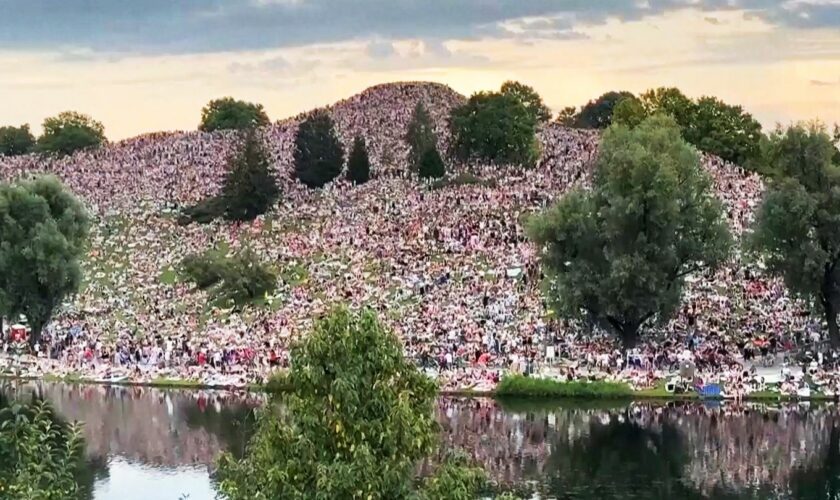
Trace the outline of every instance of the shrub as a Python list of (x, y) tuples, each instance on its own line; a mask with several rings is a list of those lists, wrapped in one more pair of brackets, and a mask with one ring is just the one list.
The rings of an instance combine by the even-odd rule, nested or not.
[(625, 383), (597, 381), (591, 382), (578, 381), (570, 382), (562, 382), (549, 379), (528, 377), (520, 375), (511, 375), (503, 377), (495, 391), (496, 396), (503, 397), (518, 397), (529, 398), (552, 397), (601, 398), (622, 398), (632, 396), (632, 391), (629, 385)]
[(276, 289), (277, 275), (257, 259), (253, 253), (247, 250), (233, 257), (226, 257), (213, 249), (202, 254), (188, 256), (181, 263), (180, 272), (185, 280), (195, 283), (197, 288), (208, 291), (212, 302), (219, 307), (231, 307), (236, 310), (240, 310), (250, 304), (256, 303), (268, 293), (272, 292)]

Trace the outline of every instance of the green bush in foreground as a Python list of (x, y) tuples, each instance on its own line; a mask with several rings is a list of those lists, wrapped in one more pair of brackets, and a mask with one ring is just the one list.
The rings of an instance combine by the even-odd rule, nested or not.
[(247, 250), (233, 257), (226, 257), (214, 249), (201, 254), (187, 256), (181, 263), (180, 274), (187, 281), (194, 282), (199, 289), (208, 291), (214, 304), (221, 307), (231, 307), (238, 310), (255, 303), (276, 289), (277, 276), (251, 252)]
[(496, 388), (496, 395), (502, 397), (569, 397), (592, 398), (615, 398), (632, 396), (633, 390), (625, 383), (596, 381), (597, 382), (564, 382), (548, 379), (527, 377), (521, 375), (505, 376)]

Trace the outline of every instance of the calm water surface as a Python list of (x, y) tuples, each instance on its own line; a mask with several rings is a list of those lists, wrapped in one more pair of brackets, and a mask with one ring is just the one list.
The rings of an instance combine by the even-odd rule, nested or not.
[[(473, 399), (440, 399), (437, 410), (445, 444), (470, 452), (501, 483), (512, 485), (535, 498), (582, 499), (627, 498), (650, 499), (766, 499), (771, 498), (840, 499), (840, 411), (834, 405), (808, 406), (723, 405), (634, 403), (630, 404), (577, 403), (541, 404)], [(211, 467), (220, 450), (241, 454), (253, 427), (252, 409), (263, 403), (261, 395), (212, 391), (191, 391), (27, 383), (5, 391), (19, 395), (36, 391), (51, 402), (66, 419), (84, 421), (89, 467), (88, 487), (94, 500), (173, 499), (207, 500), (215, 498)]]

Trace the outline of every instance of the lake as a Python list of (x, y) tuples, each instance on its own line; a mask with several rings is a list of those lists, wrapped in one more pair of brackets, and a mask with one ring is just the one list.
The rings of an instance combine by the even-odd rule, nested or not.
[[(773, 405), (632, 402), (628, 403), (580, 402), (539, 403), (518, 401), (499, 403), (489, 399), (441, 398), (436, 408), (445, 445), (463, 449), (481, 463), (498, 482), (515, 486), (535, 498), (582, 499), (695, 499), (764, 499), (773, 498), (828, 499), (840, 498), (840, 411), (835, 405)], [(94, 500), (180, 500), (206, 500), (215, 498), (211, 467), (220, 450), (242, 453), (253, 425), (252, 409), (263, 403), (263, 395), (228, 392), (30, 383), (4, 389), (18, 394), (37, 391), (67, 419), (84, 421), (89, 469), (88, 486)]]

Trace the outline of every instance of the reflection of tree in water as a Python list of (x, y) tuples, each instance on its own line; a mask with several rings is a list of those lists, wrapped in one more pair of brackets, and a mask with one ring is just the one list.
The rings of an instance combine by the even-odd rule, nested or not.
[(231, 452), (238, 458), (243, 456), (248, 442), (254, 433), (256, 420), (254, 407), (244, 404), (233, 404), (219, 408), (211, 407), (207, 408), (191, 405), (183, 408), (183, 415), (187, 426), (191, 429), (202, 429), (216, 436), (220, 441), (225, 449)]
[[(74, 475), (79, 488), (78, 500), (93, 500), (94, 486), (97, 481), (107, 478), (109, 474), (107, 458), (102, 456), (92, 456), (86, 455), (79, 463)], [(0, 388), (0, 410), (8, 407), (14, 400), (23, 401), (39, 401), (43, 399), (39, 394), (33, 391), (15, 391), (8, 386)], [(50, 413), (52, 425), (62, 428), (68, 428), (69, 423), (55, 412)], [(12, 391), (12, 399), (3, 391)]]
[(792, 475), (788, 493), (791, 498), (799, 500), (818, 500), (829, 499), (833, 500), (840, 499), (840, 426), (835, 420), (828, 434), (828, 446), (823, 456), (811, 466), (797, 469)]

